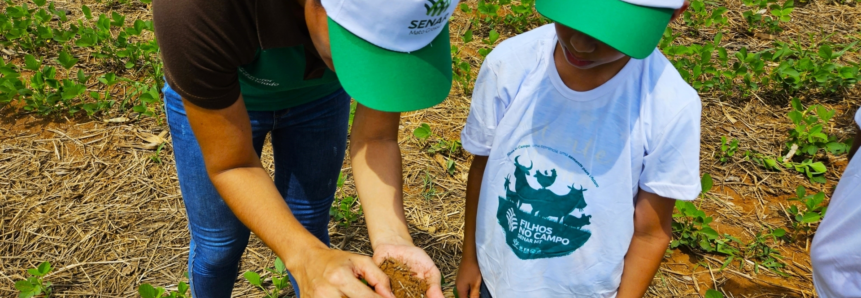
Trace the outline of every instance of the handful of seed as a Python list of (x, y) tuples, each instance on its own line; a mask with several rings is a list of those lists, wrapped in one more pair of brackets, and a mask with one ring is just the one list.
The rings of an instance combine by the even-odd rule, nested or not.
[(426, 293), (429, 287), (425, 280), (420, 279), (413, 275), (409, 266), (396, 259), (388, 258), (383, 261), (379, 268), (389, 277), (392, 290), (396, 298), (426, 298)]
[(424, 298), (429, 286), (423, 279), (420, 279), (413, 275), (409, 266), (396, 259), (386, 258), (380, 267), (389, 278), (393, 292), (396, 298)]

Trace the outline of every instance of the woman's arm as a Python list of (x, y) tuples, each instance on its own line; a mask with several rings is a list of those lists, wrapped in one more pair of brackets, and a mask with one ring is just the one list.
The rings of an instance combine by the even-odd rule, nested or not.
[(676, 200), (661, 197), (655, 194), (640, 190), (635, 208), (634, 221), (635, 232), (624, 260), (624, 266), (621, 283), (617, 297), (622, 298), (643, 297), (655, 275), (668, 246), (672, 236), (671, 228), (673, 208)]
[(430, 286), (427, 294), (428, 298), (442, 298), (441, 275), (431, 258), (421, 249), (414, 245), (408, 229), (403, 207), (402, 176), (402, 165), (400, 149), (397, 141), (400, 113), (390, 113), (373, 110), (358, 103), (351, 132), (350, 153), (356, 187), (362, 204), (372, 246), (374, 250), (374, 259), (378, 264), (388, 257), (397, 258), (409, 265), (419, 278), (425, 279)]
[(374, 248), (382, 244), (405, 244), (412, 245), (412, 239), (408, 230), (403, 208), (402, 195), (402, 175), (401, 152), (397, 141), (400, 113), (390, 113), (377, 111), (358, 104), (356, 110), (350, 136), (350, 153), (355, 182), (363, 207), (371, 241)]
[(343, 294), (352, 297), (380, 297), (355, 277), (362, 277), (375, 287), (380, 295), (395, 297), (390, 293), (387, 276), (378, 269), (370, 258), (330, 249), (305, 229), (295, 218), (268, 174), (263, 168), (252, 144), (251, 126), (242, 97), (232, 105), (222, 110), (209, 110), (196, 106), (187, 100), (183, 100), (191, 127), (200, 145), (209, 177), (224, 200), (238, 218), (279, 256), (296, 279), (304, 296), (340, 298)]
[(350, 133), (350, 157), (352, 161), (354, 178), (365, 215), (365, 219), (374, 252), (374, 261), (381, 263), (388, 257), (396, 258), (406, 263), (418, 277), (426, 280), (429, 286), (427, 294), (428, 298), (443, 298), (440, 280), (442, 276), (427, 253), (413, 244), (404, 214), (403, 189), (403, 170), (401, 164), (401, 151), (398, 145), (398, 126), (401, 118), (400, 113), (387, 113), (368, 108), (360, 103), (356, 108), (356, 114), (353, 120), (353, 127)]

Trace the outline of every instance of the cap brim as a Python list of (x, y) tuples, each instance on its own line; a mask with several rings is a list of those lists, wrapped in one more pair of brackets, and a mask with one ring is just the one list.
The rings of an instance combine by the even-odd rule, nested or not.
[(674, 9), (648, 7), (631, 4), (620, 0), (536, 0), (536, 11), (556, 22), (586, 34), (614, 48), (627, 55), (637, 59), (643, 59), (649, 56), (658, 44), (673, 14)]
[(412, 111), (431, 107), (444, 101), (450, 91), (452, 83), (452, 65), (448, 23), (435, 39), (425, 47), (414, 52), (406, 53), (387, 50), (374, 45), (351, 33), (329, 18), (328, 22), (331, 51), (336, 73), (344, 89), (358, 102), (372, 109), (389, 112), (401, 112)]

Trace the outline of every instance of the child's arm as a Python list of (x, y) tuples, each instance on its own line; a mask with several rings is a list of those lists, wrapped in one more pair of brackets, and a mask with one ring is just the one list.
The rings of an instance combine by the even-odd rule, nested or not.
[(462, 256), (456, 279), (456, 290), (460, 297), (467, 298), (478, 298), (481, 281), (481, 275), (478, 264), (475, 241), (475, 235), (476, 219), (480, 190), (486, 165), (489, 156), (480, 156), (476, 155), (469, 170), (466, 193), (465, 229)]
[(643, 297), (658, 269), (671, 239), (671, 233), (672, 214), (675, 200), (662, 197), (655, 194), (640, 190), (635, 208), (634, 221), (635, 231), (629, 248), (625, 257), (621, 283), (617, 296), (618, 298)]

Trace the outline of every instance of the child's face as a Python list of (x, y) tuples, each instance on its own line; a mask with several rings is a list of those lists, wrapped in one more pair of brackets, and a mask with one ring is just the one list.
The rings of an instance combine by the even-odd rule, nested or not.
[(565, 58), (569, 65), (579, 69), (592, 69), (597, 67), (615, 62), (627, 57), (626, 55), (611, 47), (583, 33), (569, 27), (556, 23), (555, 25), (559, 42), (563, 50)]

